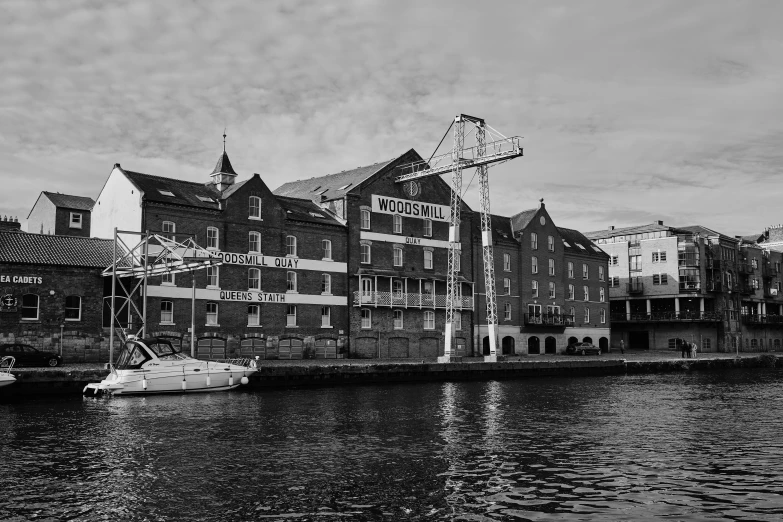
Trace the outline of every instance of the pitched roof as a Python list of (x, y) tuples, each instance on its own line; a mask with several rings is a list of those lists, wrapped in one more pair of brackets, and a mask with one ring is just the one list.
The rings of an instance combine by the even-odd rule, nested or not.
[[(221, 197), (221, 193), (210, 183), (205, 184), (151, 175), (122, 169), (127, 177), (143, 192), (146, 200), (165, 203), (217, 210), (219, 206), (218, 201)], [(173, 194), (172, 197), (166, 193)], [(206, 200), (208, 197), (211, 201)]]
[(525, 228), (530, 222), (536, 214), (540, 208), (534, 208), (532, 209), (525, 210), (514, 215), (510, 218), (511, 226), (514, 231), (519, 231)]
[[(571, 253), (596, 257), (608, 258), (609, 256), (582, 233), (576, 230), (560, 227), (556, 227), (563, 240), (567, 243), (563, 245), (565, 251)], [(579, 248), (580, 245), (585, 248)]]
[(619, 235), (623, 235), (637, 233), (651, 232), (673, 230), (677, 230), (672, 227), (667, 226), (656, 223), (652, 223), (652, 224), (628, 227), (588, 232), (584, 233), (585, 236), (592, 239), (607, 238)]
[(228, 157), (227, 153), (224, 151), (217, 161), (215, 168), (211, 174), (222, 173), (232, 174), (236, 176), (237, 174), (234, 170), (232, 166)]
[(70, 236), (48, 235), (0, 231), (0, 263), (8, 263), (75, 266), (82, 267), (105, 268), (112, 264), (114, 240)]
[[(492, 237), (493, 244), (498, 242), (511, 241), (516, 242), (511, 226), (511, 222), (509, 218), (505, 216), (490, 214)], [(470, 215), (472, 219), (473, 234), (480, 236), (482, 224), (481, 219), (481, 213), (478, 211), (470, 211)], [(467, 212), (463, 209), (463, 221)]]
[(306, 199), (322, 199), (333, 199), (341, 197), (346, 193), (367, 179), (398, 158), (393, 159), (354, 169), (324, 176), (288, 182), (282, 185), (273, 191), (274, 195)]
[(89, 197), (78, 196), (44, 191), (42, 193), (47, 196), (47, 197), (55, 206), (60, 207), (81, 210), (91, 210), (94, 204), (94, 200)]
[(286, 212), (286, 218), (295, 220), (320, 224), (345, 226), (333, 216), (332, 213), (321, 208), (313, 202), (309, 200), (277, 196), (277, 200), (282, 207)]

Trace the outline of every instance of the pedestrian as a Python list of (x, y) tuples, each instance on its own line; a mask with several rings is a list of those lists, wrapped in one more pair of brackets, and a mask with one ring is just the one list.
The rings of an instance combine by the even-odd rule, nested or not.
[(624, 354), (624, 342), (621, 338), (619, 346), (620, 348), (621, 354)]
[(697, 344), (693, 342), (692, 342), (690, 347), (691, 349), (691, 358), (696, 358), (697, 348)]

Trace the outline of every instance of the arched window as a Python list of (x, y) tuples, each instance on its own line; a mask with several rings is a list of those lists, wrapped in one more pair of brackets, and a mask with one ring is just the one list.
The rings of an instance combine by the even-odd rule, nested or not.
[(606, 310), (602, 308), (600, 311), (599, 316), (600, 314), (600, 322), (601, 324), (605, 324), (606, 322)]
[(207, 227), (207, 248), (210, 249), (217, 250), (219, 247), (219, 232), (217, 228), (213, 227)]
[(538, 264), (537, 257), (535, 256), (531, 256), (531, 273), (533, 274), (537, 274), (538, 272)]
[(423, 251), (424, 255), (424, 268), (427, 269), (433, 269), (433, 250), (429, 249), (426, 249)]
[(368, 208), (362, 208), (360, 211), (360, 225), (361, 229), (369, 230), (371, 226), (370, 209)]
[(251, 231), (249, 234), (249, 246), (248, 248), (250, 253), (256, 253), (261, 252), (261, 234), (255, 231)]
[(81, 296), (70, 295), (72, 296), (66, 296), (65, 301), (65, 313), (64, 317), (65, 321), (81, 321)]
[(402, 247), (396, 245), (393, 249), (393, 262), (394, 266), (402, 266), (403, 264), (403, 251)]
[(754, 338), (755, 339), (751, 339), (750, 345), (752, 349), (757, 349), (758, 347), (758, 340)]
[(332, 260), (332, 244), (330, 240), (323, 239), (322, 242), (323, 256), (323, 260)]
[(589, 337), (584, 337), (582, 341), (583, 342), (587, 343), (591, 343), (592, 345), (592, 338), (588, 336)]
[(249, 196), (249, 219), (261, 219), (261, 199), (256, 196)]
[(35, 294), (26, 294), (22, 296), (21, 313), (21, 320), (38, 320), (39, 316), (39, 296)]
[(297, 237), (289, 235), (286, 238), (286, 255), (288, 256), (297, 257)]
[(256, 268), (250, 268), (248, 271), (248, 290), (260, 291), (260, 269)]

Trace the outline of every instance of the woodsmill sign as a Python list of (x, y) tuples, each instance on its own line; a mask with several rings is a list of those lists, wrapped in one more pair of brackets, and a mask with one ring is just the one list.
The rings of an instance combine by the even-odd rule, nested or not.
[(450, 209), (448, 206), (415, 201), (411, 201), (372, 194), (372, 212), (388, 214), (398, 214), (407, 217), (422, 219), (430, 219), (435, 221), (450, 222)]

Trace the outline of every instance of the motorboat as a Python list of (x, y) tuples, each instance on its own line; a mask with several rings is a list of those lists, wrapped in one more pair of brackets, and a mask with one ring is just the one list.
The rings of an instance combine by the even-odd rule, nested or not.
[(11, 374), (11, 370), (15, 362), (15, 358), (12, 356), (5, 356), (0, 359), (0, 387), (8, 386), (16, 382), (15, 375)]
[(249, 382), (248, 376), (256, 371), (257, 359), (233, 359), (205, 361), (193, 358), (179, 351), (167, 339), (155, 338), (141, 339), (129, 338), (125, 343), (115, 363), (107, 365), (111, 373), (99, 383), (86, 384), (83, 394), (141, 395), (146, 394), (210, 392), (230, 390)]

